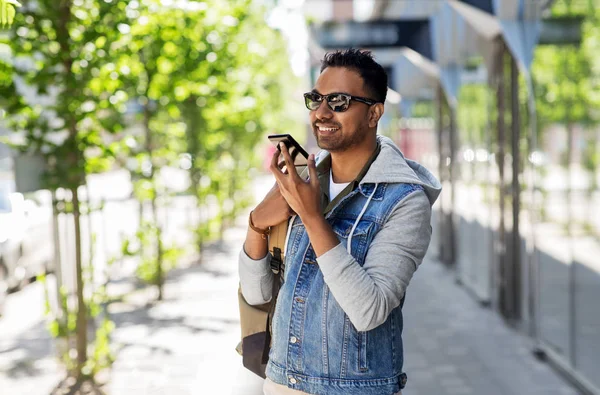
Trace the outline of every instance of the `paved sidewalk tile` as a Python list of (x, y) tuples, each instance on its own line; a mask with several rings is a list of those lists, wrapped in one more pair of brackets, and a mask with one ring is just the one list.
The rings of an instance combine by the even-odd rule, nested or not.
[(120, 351), (106, 389), (109, 395), (149, 394), (182, 395), (218, 394), (229, 395), (261, 395), (262, 380), (241, 367), (241, 358), (235, 350), (240, 337), (237, 298), (238, 277), (237, 272), (237, 257), (245, 235), (245, 228), (239, 227), (227, 231), (225, 241), (220, 245), (207, 247), (202, 264), (175, 270), (169, 274), (165, 289), (165, 301), (151, 306), (146, 305), (147, 295), (140, 296), (138, 306), (131, 302), (111, 306), (112, 316), (118, 326), (113, 338)]
[(64, 371), (56, 358), (56, 352), (54, 343), (46, 327), (44, 319), (44, 289), (40, 283), (32, 283), (20, 291), (10, 295), (11, 300), (7, 307), (6, 315), (0, 318), (0, 395), (47, 395), (61, 379)]
[(498, 395), (552, 394), (577, 395), (577, 391), (564, 380), (548, 365), (535, 359), (531, 352), (531, 342), (524, 336), (507, 327), (499, 315), (490, 309), (482, 307), (468, 295), (466, 291), (454, 283), (455, 273), (433, 259), (426, 258), (414, 277), (409, 287), (404, 308), (404, 328), (405, 370), (408, 376), (408, 384), (402, 395), (444, 395), (449, 394)]

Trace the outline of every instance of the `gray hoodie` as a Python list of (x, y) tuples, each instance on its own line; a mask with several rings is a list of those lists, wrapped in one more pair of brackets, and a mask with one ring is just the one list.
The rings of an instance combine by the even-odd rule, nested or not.
[[(360, 266), (357, 262), (347, 251), (345, 245), (339, 244), (316, 259), (324, 279), (335, 298), (357, 330), (362, 331), (370, 330), (385, 322), (390, 312), (400, 304), (410, 280), (421, 262), (427, 250), (431, 236), (431, 207), (441, 192), (441, 185), (430, 172), (418, 163), (404, 158), (401, 152), (389, 138), (382, 136), (377, 136), (381, 146), (381, 151), (363, 178), (359, 183), (407, 183), (421, 185), (424, 190), (410, 194), (398, 203), (385, 224), (372, 241), (364, 265)], [(268, 256), (259, 260), (251, 260), (242, 248), (239, 258), (239, 269), (241, 286), (244, 297), (251, 304), (261, 304), (270, 301), (273, 277), (269, 267)], [(324, 151), (318, 155), (317, 162), (330, 154)]]

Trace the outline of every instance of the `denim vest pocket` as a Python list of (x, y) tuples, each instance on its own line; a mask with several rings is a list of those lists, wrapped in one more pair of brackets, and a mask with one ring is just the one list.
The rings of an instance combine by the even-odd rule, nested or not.
[(369, 239), (369, 233), (374, 226), (373, 222), (366, 220), (360, 220), (353, 232), (352, 229), (355, 223), (355, 220), (349, 219), (336, 219), (333, 226), (333, 229), (341, 243), (343, 243), (344, 247), (347, 247), (347, 241), (351, 232), (352, 232), (351, 250), (350, 253), (359, 263), (362, 266), (364, 262), (364, 257), (365, 257)]

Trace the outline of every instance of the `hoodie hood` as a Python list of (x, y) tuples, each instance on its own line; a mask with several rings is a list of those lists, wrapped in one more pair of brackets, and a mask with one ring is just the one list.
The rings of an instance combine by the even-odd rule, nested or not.
[[(441, 191), (441, 184), (425, 167), (410, 159), (406, 159), (400, 150), (390, 138), (380, 135), (376, 135), (381, 148), (380, 152), (359, 184), (373, 183), (377, 184), (382, 183), (407, 183), (421, 185), (424, 189), (431, 205), (436, 201)], [(321, 161), (331, 154), (323, 150), (320, 154), (317, 161)]]

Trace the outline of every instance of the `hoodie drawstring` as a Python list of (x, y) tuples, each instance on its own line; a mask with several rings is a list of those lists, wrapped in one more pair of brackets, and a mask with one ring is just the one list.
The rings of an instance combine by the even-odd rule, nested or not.
[(297, 215), (293, 215), (288, 221), (288, 226), (285, 240), (284, 245), (283, 251), (284, 255), (285, 256), (287, 252), (287, 248), (292, 227)]
[(347, 250), (350, 255), (351, 253), (351, 243), (353, 234), (359, 222), (367, 208), (378, 187), (378, 183), (376, 183), (373, 191), (369, 196), (366, 202), (356, 220), (352, 228), (348, 238), (347, 245)]

